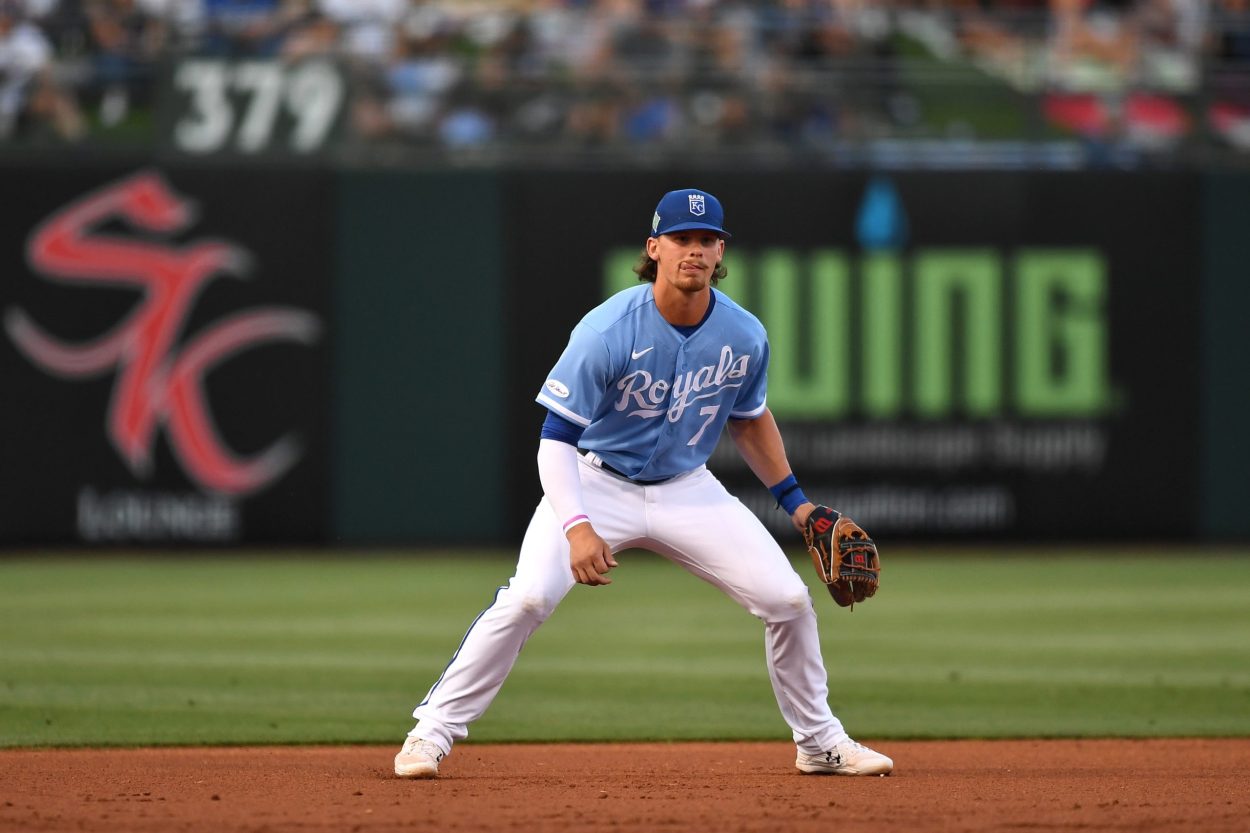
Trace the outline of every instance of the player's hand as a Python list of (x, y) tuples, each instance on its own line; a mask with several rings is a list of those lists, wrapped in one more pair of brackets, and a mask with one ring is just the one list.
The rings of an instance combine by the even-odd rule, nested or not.
[(804, 534), (806, 529), (806, 522), (811, 513), (815, 509), (815, 505), (810, 501), (799, 505), (791, 516), (792, 523), (801, 534)]
[(578, 583), (593, 586), (612, 584), (611, 580), (606, 574), (618, 564), (605, 541), (597, 534), (588, 522), (570, 528), (566, 534), (570, 544), (570, 564), (575, 579)]

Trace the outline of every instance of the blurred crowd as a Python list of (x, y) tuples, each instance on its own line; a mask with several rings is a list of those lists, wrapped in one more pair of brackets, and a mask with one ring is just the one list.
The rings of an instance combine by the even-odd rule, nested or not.
[[(1166, 149), (1199, 135), (1250, 152), (1250, 0), (934, 0), (930, 2), (868, 2), (864, 0), (192, 0), (0, 0), (0, 141), (75, 141), (125, 125), (154, 109), (162, 73), (181, 55), (271, 59), (288, 63), (326, 55), (343, 67), (351, 84), (348, 137), (365, 145), (437, 148), (469, 153), (521, 147), (544, 153), (624, 147), (633, 152), (817, 149), (890, 137), (944, 139), (1070, 136)], [(982, 98), (991, 104), (981, 119), (974, 104)]]

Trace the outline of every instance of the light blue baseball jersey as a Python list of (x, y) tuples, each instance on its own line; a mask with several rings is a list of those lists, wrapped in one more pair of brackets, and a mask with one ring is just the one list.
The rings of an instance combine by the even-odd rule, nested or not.
[(610, 466), (638, 480), (661, 480), (699, 467), (709, 458), (728, 419), (756, 418), (764, 412), (769, 351), (765, 329), (756, 317), (714, 288), (714, 305), (705, 322), (687, 338), (659, 314), (650, 282), (619, 292), (587, 314), (573, 330), (568, 344), (535, 400), (560, 416), (585, 428), (578, 446), (599, 455)]

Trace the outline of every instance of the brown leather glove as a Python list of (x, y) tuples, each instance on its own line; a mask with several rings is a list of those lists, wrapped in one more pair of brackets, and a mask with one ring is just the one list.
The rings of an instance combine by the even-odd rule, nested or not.
[(817, 505), (806, 520), (803, 534), (815, 568), (838, 606), (853, 608), (855, 602), (862, 602), (876, 593), (879, 584), (880, 564), (877, 548), (866, 532), (850, 519), (823, 505)]

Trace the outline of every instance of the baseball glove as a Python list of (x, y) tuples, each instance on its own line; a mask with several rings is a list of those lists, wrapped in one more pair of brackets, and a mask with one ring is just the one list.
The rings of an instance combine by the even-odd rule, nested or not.
[(838, 606), (853, 608), (855, 602), (861, 602), (875, 594), (879, 585), (880, 563), (876, 545), (854, 521), (823, 505), (817, 505), (806, 520), (803, 533), (816, 570)]

